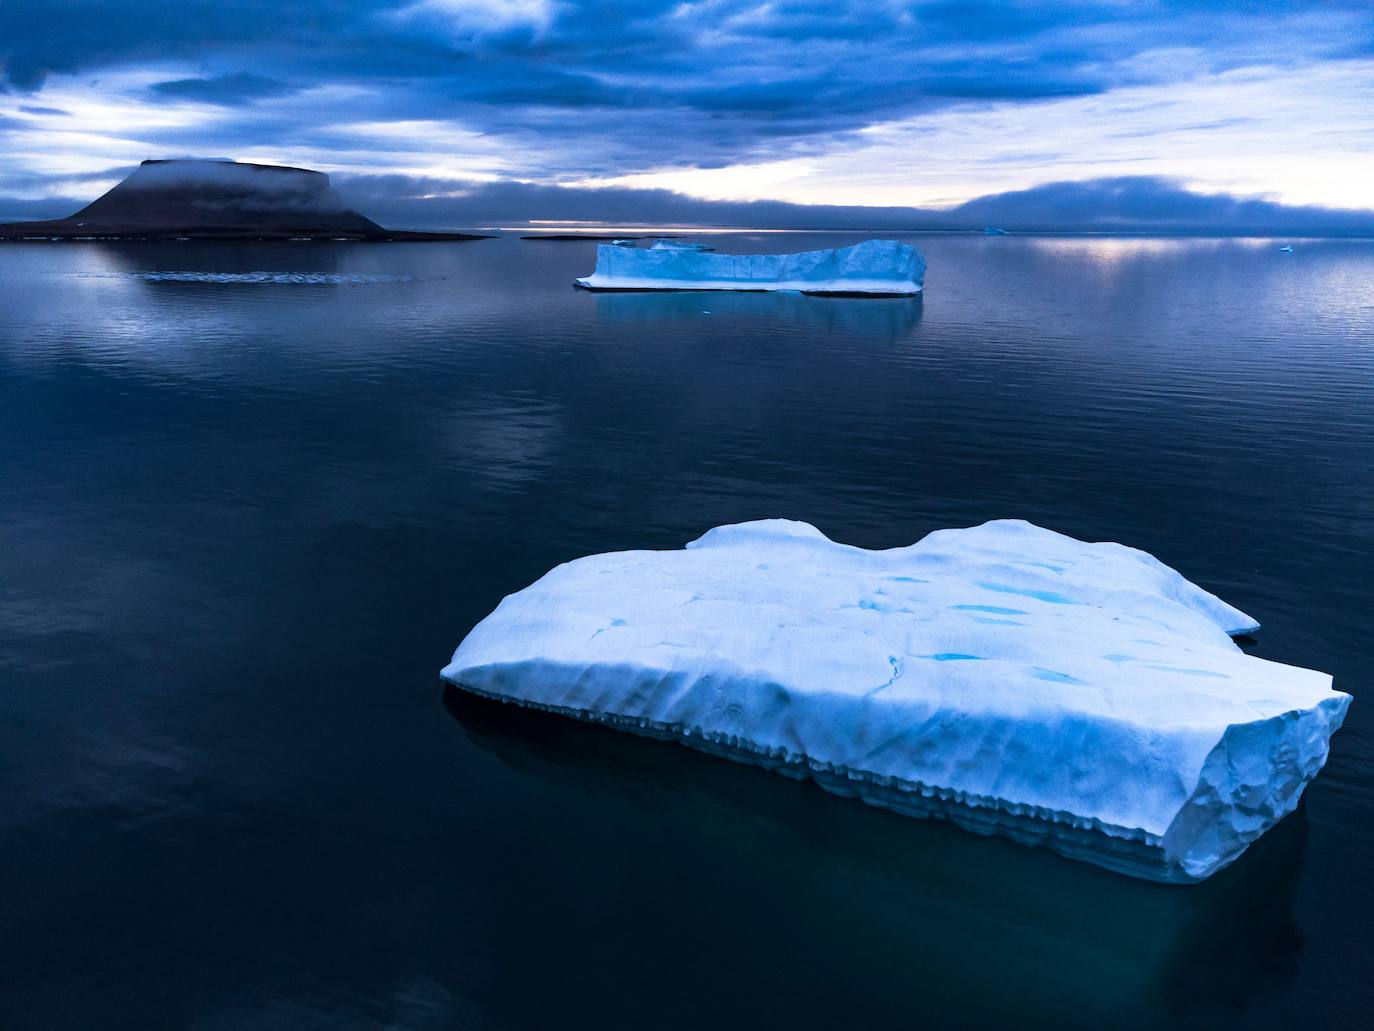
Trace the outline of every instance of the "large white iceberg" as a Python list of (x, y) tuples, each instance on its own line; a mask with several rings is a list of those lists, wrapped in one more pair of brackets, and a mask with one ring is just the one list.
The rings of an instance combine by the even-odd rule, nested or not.
[(1144, 552), (1113, 543), (1086, 543), (1013, 519), (933, 533), (912, 546), (879, 552), (838, 544), (807, 523), (768, 520), (716, 528), (681, 551), (634, 551), (590, 556), (557, 567), (503, 602), (464, 639), (441, 676), (467, 691), (656, 736), (816, 782), (831, 791), (914, 816), (944, 817), (979, 833), (998, 833), (1129, 874), (1169, 882), (1199, 881), (1231, 862), (1296, 804), (1303, 789), (1326, 761), (1329, 737), (1343, 721), (1351, 696), (1332, 690), (1329, 675), (1247, 656), (1228, 636), (1257, 630), (1257, 623)]
[(598, 245), (595, 272), (575, 282), (589, 290), (668, 290), (799, 291), (804, 293), (909, 296), (921, 293), (926, 264), (924, 256), (916, 249), (896, 241), (870, 240), (850, 247), (785, 254), (761, 255), (737, 255), (710, 253), (680, 246), (635, 249)]

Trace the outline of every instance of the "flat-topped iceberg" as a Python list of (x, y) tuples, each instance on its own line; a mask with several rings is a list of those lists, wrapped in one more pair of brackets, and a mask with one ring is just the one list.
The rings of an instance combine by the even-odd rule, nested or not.
[(673, 290), (794, 291), (817, 294), (908, 296), (921, 292), (926, 264), (921, 252), (897, 241), (873, 240), (843, 248), (774, 255), (737, 255), (710, 253), (691, 247), (676, 246), (635, 249), (598, 245), (595, 272), (575, 282), (589, 290)]
[(975, 528), (938, 531), (909, 547), (878, 552), (837, 544), (806, 523), (769, 520), (719, 527), (679, 551), (634, 551), (590, 556), (557, 567), (532, 585), (506, 598), (461, 644), (441, 676), (466, 691), (659, 737), (817, 782), (828, 790), (913, 816), (942, 817), (980, 833), (997, 833), (1136, 876), (1171, 882), (1199, 881), (1227, 864), (1292, 808), (1327, 758), (1329, 737), (1342, 723), (1351, 697), (1332, 690), (1329, 675), (1247, 656), (1228, 636), (1257, 630), (1256, 622), (1144, 552), (1113, 543), (1086, 543), (1019, 521), (994, 521)]

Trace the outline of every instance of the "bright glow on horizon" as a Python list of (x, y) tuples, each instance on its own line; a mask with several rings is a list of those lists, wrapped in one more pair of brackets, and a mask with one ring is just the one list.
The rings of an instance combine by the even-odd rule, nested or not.
[(870, 126), (829, 153), (802, 159), (710, 169), (677, 168), (570, 184), (667, 189), (706, 199), (746, 201), (773, 199), (805, 204), (949, 207), (986, 194), (1030, 188), (1046, 182), (1137, 175), (1173, 177), (1198, 192), (1260, 196), (1287, 204), (1374, 209), (1374, 59), (1284, 73), (1268, 69), (1245, 69), (1186, 82), (1116, 91), (1105, 95), (1021, 104), (968, 105), (913, 119)]
[(785, 199), (789, 185), (814, 174), (816, 170), (815, 161), (798, 159), (766, 163), (706, 169), (681, 169), (599, 178), (589, 178), (563, 183), (563, 186), (593, 188), (620, 187), (636, 189), (663, 189), (709, 200), (738, 200)]

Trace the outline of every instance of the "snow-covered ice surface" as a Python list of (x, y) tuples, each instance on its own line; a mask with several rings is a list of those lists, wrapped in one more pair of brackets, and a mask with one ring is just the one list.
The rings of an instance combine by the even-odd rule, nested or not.
[(465, 638), (441, 676), (468, 691), (663, 738), (816, 782), (828, 790), (909, 815), (942, 817), (980, 833), (998, 833), (1132, 875), (1170, 882), (1199, 881), (1226, 865), (1297, 804), (1301, 791), (1326, 761), (1329, 737), (1342, 723), (1351, 696), (1332, 690), (1329, 675), (1247, 656), (1227, 636), (1256, 630), (1256, 622), (1145, 553), (1114, 543), (1087, 543), (1013, 519), (933, 533), (910, 547), (875, 552), (832, 542), (808, 523), (768, 520), (718, 527), (682, 550), (608, 553), (568, 562), (505, 600)]
[(807, 293), (909, 296), (921, 292), (926, 264), (921, 252), (898, 241), (870, 240), (850, 247), (776, 255), (737, 255), (708, 253), (681, 246), (635, 249), (598, 245), (595, 272), (576, 281), (578, 285), (590, 290), (733, 290), (758, 291), (789, 290)]

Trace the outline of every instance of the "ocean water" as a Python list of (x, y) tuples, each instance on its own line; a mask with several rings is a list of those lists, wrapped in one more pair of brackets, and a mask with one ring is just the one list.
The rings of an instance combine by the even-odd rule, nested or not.
[[(570, 285), (593, 264), (592, 244), (507, 239), (461, 244), (14, 244), (0, 246), (0, 1028), (394, 1028), (1062, 1026), (1305, 1027), (1363, 1025), (1374, 999), (1374, 706), (1365, 696), (1374, 569), (1374, 242), (1250, 241), (923, 236), (928, 292), (918, 301), (695, 294), (588, 295)], [(436, 673), (473, 623), (555, 563), (595, 551), (677, 547), (718, 523), (773, 516), (808, 520), (837, 540), (870, 547), (907, 545), (933, 529), (1016, 515), (1074, 535), (1141, 546), (1262, 621), (1258, 655), (1327, 671), (1357, 700), (1303, 806), (1227, 872), (1196, 888), (1148, 885), (1014, 844), (886, 814), (782, 778), (663, 744), (443, 693)], [(853, 243), (846, 235), (747, 234), (714, 239), (722, 248), (758, 252)]]

